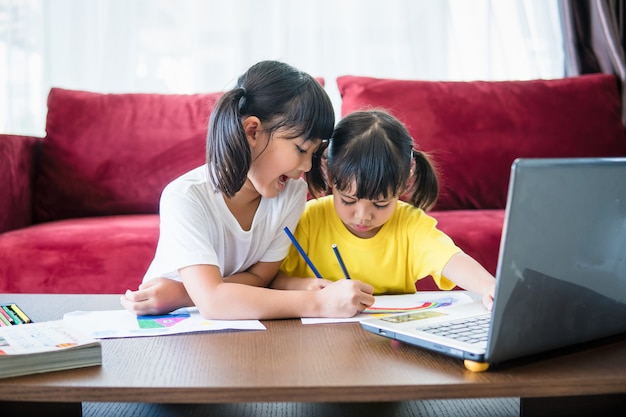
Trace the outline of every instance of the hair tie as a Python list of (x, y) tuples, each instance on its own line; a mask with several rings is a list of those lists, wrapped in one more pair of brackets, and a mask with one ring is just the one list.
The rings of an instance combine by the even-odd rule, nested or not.
[(247, 103), (247, 90), (243, 87), (239, 87), (239, 95), (240, 95), (238, 103), (238, 109), (241, 114), (244, 110)]

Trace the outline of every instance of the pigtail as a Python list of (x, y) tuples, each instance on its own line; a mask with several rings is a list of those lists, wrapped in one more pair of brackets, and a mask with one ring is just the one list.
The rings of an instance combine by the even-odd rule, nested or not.
[(233, 197), (242, 187), (245, 182), (251, 163), (251, 152), (244, 129), (241, 122), (241, 114), (244, 113), (249, 99), (245, 88), (234, 88), (223, 95), (212, 110), (209, 121), (206, 145), (206, 156), (209, 169), (209, 175), (213, 185), (227, 197)]
[(412, 149), (411, 154), (414, 165), (412, 171), (412, 175), (410, 179), (412, 192), (408, 201), (415, 206), (421, 208), (425, 211), (432, 209), (438, 199), (439, 191), (439, 183), (435, 167), (430, 157), (424, 152)]

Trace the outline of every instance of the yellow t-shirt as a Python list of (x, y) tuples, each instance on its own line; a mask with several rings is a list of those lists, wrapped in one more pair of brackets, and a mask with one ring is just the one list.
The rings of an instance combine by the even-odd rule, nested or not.
[[(394, 293), (416, 293), (415, 282), (431, 275), (439, 288), (445, 290), (454, 288), (455, 284), (441, 275), (442, 269), (452, 256), (461, 251), (448, 236), (436, 228), (437, 221), (422, 210), (399, 200), (393, 215), (374, 237), (367, 239), (355, 237), (344, 225), (334, 209), (333, 195), (309, 201), (294, 233), (296, 238), (324, 279), (336, 281), (345, 278), (332, 249), (332, 244), (337, 244), (346, 267), (351, 277), (370, 284), (374, 287), (375, 294)], [(291, 276), (302, 277), (314, 277), (313, 272), (293, 245), (281, 266), (281, 270)]]

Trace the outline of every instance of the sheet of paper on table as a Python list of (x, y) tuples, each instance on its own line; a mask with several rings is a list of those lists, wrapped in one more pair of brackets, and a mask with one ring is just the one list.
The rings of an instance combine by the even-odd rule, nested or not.
[(350, 318), (303, 318), (301, 323), (306, 324), (336, 323), (347, 322), (357, 322), (375, 316), (387, 315), (442, 307), (456, 304), (467, 303), (475, 301), (466, 291), (424, 291), (411, 294), (389, 295), (380, 295), (375, 297), (375, 303), (369, 308), (362, 313)]
[(205, 332), (227, 330), (266, 330), (265, 326), (258, 320), (208, 320), (203, 318), (196, 308), (182, 308), (168, 314), (155, 316), (137, 316), (126, 310), (86, 311), (77, 311), (66, 313), (63, 318), (65, 322), (85, 332), (92, 337), (99, 339), (167, 335), (196, 332)]

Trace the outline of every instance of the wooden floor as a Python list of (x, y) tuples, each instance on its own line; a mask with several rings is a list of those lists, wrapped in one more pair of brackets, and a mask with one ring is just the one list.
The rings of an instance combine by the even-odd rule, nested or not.
[(427, 417), (518, 417), (520, 412), (520, 401), (516, 398), (499, 398), (493, 399), (424, 400), (389, 403), (325, 403), (321, 404), (305, 403), (255, 403), (188, 405), (125, 403), (83, 403), (83, 417), (117, 417), (121, 416), (134, 417), (198, 417), (202, 416), (237, 417), (259, 416), (270, 417), (348, 417), (381, 416), (389, 417), (400, 416)]

